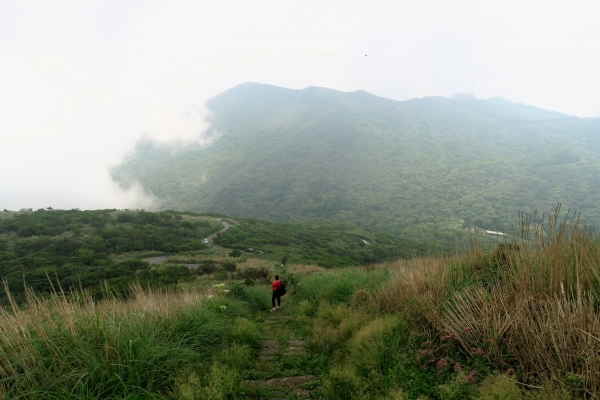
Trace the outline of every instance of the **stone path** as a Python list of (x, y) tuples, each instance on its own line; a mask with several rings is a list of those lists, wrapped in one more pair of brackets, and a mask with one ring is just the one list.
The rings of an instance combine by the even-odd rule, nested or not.
[[(264, 335), (266, 339), (261, 342), (261, 348), (258, 350), (259, 368), (261, 365), (269, 377), (269, 375), (266, 371), (274, 367), (277, 368), (277, 363), (282, 361), (284, 357), (300, 357), (309, 355), (305, 349), (305, 341), (300, 339), (294, 338), (294, 334), (290, 328), (290, 323), (293, 317), (276, 314), (265, 319)], [(284, 400), (291, 396), (295, 399), (300, 398), (308, 399), (312, 390), (304, 385), (309, 383), (318, 381), (318, 377), (314, 375), (299, 375), (301, 376), (278, 377), (268, 379), (250, 380), (245, 381), (246, 385), (251, 389), (264, 389), (269, 393), (273, 393), (276, 397), (270, 397), (269, 400)]]
[[(276, 378), (265, 380), (248, 381), (247, 384), (249, 388), (260, 388), (280, 390), (284, 390), (288, 394), (299, 396), (306, 396), (310, 395), (310, 391), (301, 387), (303, 385), (307, 383), (313, 382), (318, 380), (317, 376), (313, 375), (307, 375), (305, 376), (299, 376), (280, 378)], [(275, 398), (271, 398), (270, 400), (275, 400), (286, 399), (284, 398), (279, 397)]]

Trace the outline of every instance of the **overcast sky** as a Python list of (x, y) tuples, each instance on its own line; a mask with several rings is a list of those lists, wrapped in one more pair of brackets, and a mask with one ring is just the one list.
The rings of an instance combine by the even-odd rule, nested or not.
[(144, 134), (161, 141), (197, 139), (205, 129), (203, 101), (242, 82), (252, 81), (293, 88), (320, 86), (346, 91), (363, 90), (397, 100), (436, 95), (449, 96), (458, 92), (472, 93), (481, 98), (500, 97), (582, 117), (600, 116), (600, 1), (461, 0), (319, 1), (155, 1), (0, 1), (0, 208), (17, 209), (22, 207), (89, 208), (151, 207), (152, 200), (139, 186), (126, 193), (110, 181), (108, 171)]

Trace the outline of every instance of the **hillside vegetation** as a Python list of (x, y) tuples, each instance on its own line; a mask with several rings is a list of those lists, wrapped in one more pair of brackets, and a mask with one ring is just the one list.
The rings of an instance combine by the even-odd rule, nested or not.
[[(196, 281), (176, 287), (143, 289), (138, 285), (131, 285), (127, 298), (108, 296), (98, 302), (85, 290), (66, 296), (56, 292), (40, 297), (29, 291), (25, 306), (0, 307), (0, 398), (58, 398), (89, 399), (138, 398), (198, 400), (255, 399), (401, 400), (410, 399), (552, 400), (594, 398), (600, 394), (598, 371), (600, 359), (600, 318), (598, 314), (600, 240), (584, 226), (569, 218), (559, 221), (555, 214), (541, 222), (525, 221), (520, 239), (501, 244), (489, 252), (477, 246), (464, 255), (405, 259), (381, 264), (330, 270), (274, 266), (269, 274), (279, 273), (289, 288), (281, 312), (269, 313), (270, 284), (252, 286), (239, 279), (220, 284)], [(272, 385), (279, 378), (303, 378), (309, 383), (292, 388)]]
[[(89, 288), (95, 296), (103, 296), (103, 282), (116, 292), (125, 292), (132, 282), (138, 282), (145, 286), (166, 286), (196, 279), (203, 275), (216, 274), (221, 280), (233, 277), (260, 278), (259, 270), (240, 275), (236, 265), (246, 266), (248, 258), (255, 269), (282, 264), (318, 265), (329, 268), (358, 265), (415, 256), (443, 250), (384, 233), (377, 233), (348, 224), (309, 224), (272, 222), (244, 218), (229, 220), (233, 227), (215, 238), (214, 243), (224, 247), (209, 249), (203, 242), (204, 238), (224, 228), (216, 216), (174, 211), (157, 212), (104, 210), (85, 211), (75, 210), (39, 210), (34, 212), (0, 213), (0, 275), (16, 300), (24, 299), (26, 287), (38, 293), (49, 293), (61, 286), (67, 293), (73, 288)], [(151, 265), (144, 259), (162, 255), (169, 256), (165, 264)], [(246, 254), (243, 250), (249, 247), (257, 248), (255, 254)], [(194, 264), (194, 269), (181, 264)], [(0, 299), (6, 300), (2, 289)]]
[(565, 208), (577, 209), (593, 225), (600, 223), (600, 123), (599, 119), (583, 119), (499, 99), (478, 100), (468, 96), (450, 98), (432, 97), (400, 102), (378, 97), (363, 91), (348, 93), (313, 87), (302, 90), (293, 90), (247, 82), (208, 100), (210, 128), (208, 132), (215, 140), (208, 146), (191, 145), (176, 148), (147, 141), (139, 142), (134, 153), (113, 171), (113, 178), (124, 185), (138, 181), (158, 198), (160, 208), (221, 213), (272, 220), (353, 223), (379, 231), (385, 231), (421, 239), (435, 231), (438, 240), (448, 246), (469, 227), (510, 229), (520, 212), (552, 211), (558, 202)]
[(434, 248), (427, 244), (401, 238), (385, 233), (375, 232), (349, 224), (329, 224), (325, 223), (315, 224), (286, 223), (244, 218), (237, 218), (233, 227), (215, 238), (214, 243), (229, 248), (243, 250), (250, 247), (264, 254), (266, 258), (280, 260), (284, 263), (311, 264), (329, 268), (377, 263), (388, 260), (413, 257), (436, 251), (446, 250), (440, 247)]
[(213, 218), (175, 212), (160, 212), (101, 210), (90, 211), (68, 210), (39, 210), (34, 212), (12, 213), (3, 213), (0, 219), (0, 274), (15, 298), (20, 298), (24, 295), (25, 285), (37, 292), (50, 292), (55, 289), (54, 285), (59, 284), (67, 291), (71, 288), (95, 288), (100, 295), (102, 280), (116, 290), (124, 290), (133, 280), (158, 281), (165, 284), (178, 281), (174, 270), (151, 271), (150, 266), (140, 258), (148, 254), (174, 253), (204, 249), (203, 238), (222, 229), (222, 225)]

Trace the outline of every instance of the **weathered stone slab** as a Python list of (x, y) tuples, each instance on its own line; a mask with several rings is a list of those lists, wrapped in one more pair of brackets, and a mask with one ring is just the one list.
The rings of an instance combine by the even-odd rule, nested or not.
[(260, 356), (265, 355), (274, 355), (277, 353), (277, 349), (275, 348), (262, 348), (258, 351), (258, 355)]
[[(247, 386), (251, 388), (263, 388), (272, 389), (289, 387), (294, 389), (298, 389), (302, 385), (311, 382), (319, 380), (315, 375), (308, 375), (306, 376), (298, 376), (282, 378), (275, 378), (264, 380), (246, 381)], [(307, 392), (304, 389), (303, 392)]]
[(261, 347), (266, 348), (275, 348), (278, 346), (279, 342), (275, 340), (265, 340), (261, 341)]
[(297, 356), (306, 355), (307, 353), (302, 349), (287, 349), (281, 354), (284, 356)]

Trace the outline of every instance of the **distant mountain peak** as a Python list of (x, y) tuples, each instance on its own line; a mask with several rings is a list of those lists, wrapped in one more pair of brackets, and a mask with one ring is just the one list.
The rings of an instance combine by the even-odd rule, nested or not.
[(485, 99), (478, 99), (473, 94), (457, 93), (452, 98), (461, 107), (476, 113), (499, 119), (503, 119), (523, 121), (538, 121), (564, 119), (577, 118), (570, 115), (545, 109), (531, 105), (513, 102), (500, 97)]

